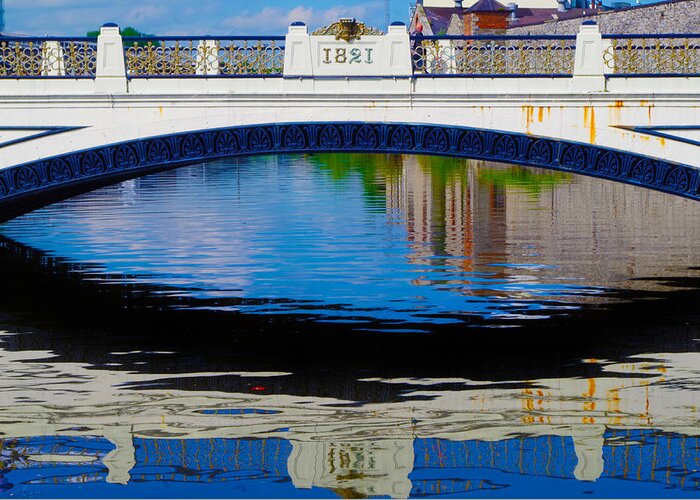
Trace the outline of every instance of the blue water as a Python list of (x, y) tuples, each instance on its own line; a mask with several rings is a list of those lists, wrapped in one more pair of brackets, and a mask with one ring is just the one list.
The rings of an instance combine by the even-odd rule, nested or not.
[[(499, 164), (412, 156), (316, 155), (236, 159), (189, 166), (117, 184), (59, 202), (0, 225), (0, 267), (29, 297), (15, 300), (9, 292), (0, 297), (0, 497), (99, 498), (142, 497), (344, 498), (459, 497), (501, 498), (614, 497), (626, 498), (697, 497), (700, 493), (700, 328), (695, 305), (700, 271), (700, 204), (606, 181)], [(250, 318), (306, 318), (322, 333), (351, 332), (325, 351), (313, 350), (301, 329), (292, 331), (294, 350), (272, 358), (264, 321), (252, 323), (257, 332), (250, 350), (235, 337), (239, 323)], [(153, 324), (111, 323), (111, 310), (83, 310), (85, 295), (60, 297), (70, 280), (96, 285), (93, 291), (127, 310), (142, 299), (167, 326), (152, 332)], [(399, 345), (378, 353), (374, 342), (387, 331), (422, 339), (425, 352), (408, 352)], [(501, 331), (525, 338), (515, 351), (470, 339), (473, 332), (490, 337)], [(194, 311), (224, 317), (225, 343), (209, 330), (220, 323), (185, 322)], [(654, 303), (669, 296), (678, 308), (635, 322)], [(621, 306), (630, 312), (593, 321), (586, 314)], [(575, 331), (559, 322), (574, 317), (592, 321)], [(459, 343), (436, 336), (444, 326), (461, 338)], [(40, 271), (54, 279), (30, 287)], [(55, 299), (61, 305), (57, 314), (42, 307)], [(531, 340), (541, 327), (554, 336)], [(177, 321), (182, 321), (185, 334), (176, 338)], [(101, 307), (97, 299), (84, 308)]]
[[(241, 301), (219, 308), (250, 313), (277, 314), (312, 314), (325, 320), (382, 321), (396, 325), (407, 323), (455, 323), (474, 315), (485, 318), (538, 317), (569, 308), (577, 295), (597, 295), (601, 288), (537, 253), (509, 242), (503, 207), (498, 207), (505, 189), (469, 179), (464, 161), (432, 160), (432, 172), (399, 157), (340, 156), (311, 157), (288, 156), (225, 161), (182, 168), (95, 191), (45, 208), (2, 225), (3, 235), (53, 256), (91, 266), (93, 275), (128, 275), (127, 281), (166, 287), (168, 293), (206, 299), (233, 298)], [(568, 177), (540, 171), (529, 183), (571, 183)], [(513, 174), (510, 179), (517, 192), (519, 179)]]

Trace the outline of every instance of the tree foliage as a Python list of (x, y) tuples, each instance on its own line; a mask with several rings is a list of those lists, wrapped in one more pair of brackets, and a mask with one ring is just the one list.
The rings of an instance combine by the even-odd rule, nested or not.
[[(133, 27), (129, 26), (119, 30), (123, 38), (124, 37), (154, 37), (155, 35), (142, 32)], [(89, 31), (86, 36), (89, 37), (96, 37), (100, 35), (100, 30), (96, 30), (94, 31)], [(133, 42), (125, 42), (124, 45), (127, 46), (133, 46)], [(154, 42), (154, 45), (160, 46), (160, 42)]]
[[(155, 35), (145, 33), (138, 30), (130, 26), (120, 29), (121, 36), (126, 37), (152, 37)], [(91, 37), (95, 37), (100, 34), (100, 30), (97, 30), (88, 32), (86, 36)]]

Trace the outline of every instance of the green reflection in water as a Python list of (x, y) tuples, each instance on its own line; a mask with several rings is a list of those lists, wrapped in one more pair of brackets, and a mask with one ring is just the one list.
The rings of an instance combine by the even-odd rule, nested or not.
[(506, 170), (501, 168), (484, 168), (479, 170), (479, 182), (487, 185), (504, 186), (516, 186), (522, 190), (534, 196), (538, 195), (545, 191), (550, 191), (556, 186), (573, 182), (575, 175), (567, 173), (522, 167), (513, 166), (512, 168)]
[(308, 160), (312, 165), (317, 165), (320, 171), (328, 174), (338, 188), (345, 189), (348, 185), (345, 181), (356, 175), (361, 181), (364, 195), (370, 207), (383, 210), (386, 206), (385, 194), (386, 190), (386, 185), (397, 181), (401, 178), (403, 165), (402, 155), (373, 155), (346, 153), (339, 154), (321, 154), (308, 156)]
[[(471, 168), (478, 172), (478, 180), (480, 184), (499, 187), (516, 186), (533, 195), (537, 195), (558, 185), (572, 182), (574, 178), (573, 174), (509, 165), (507, 169), (503, 164), (466, 159), (437, 156), (415, 156), (422, 171), (430, 175), (433, 191), (444, 192), (447, 185), (460, 181), (466, 182)], [(403, 157), (399, 155), (392, 155), (345, 153), (311, 155), (308, 158), (309, 162), (318, 166), (321, 171), (327, 173), (340, 186), (348, 186), (344, 182), (356, 174), (361, 179), (366, 197), (376, 203), (386, 193), (386, 185), (396, 184), (404, 175), (403, 168)]]

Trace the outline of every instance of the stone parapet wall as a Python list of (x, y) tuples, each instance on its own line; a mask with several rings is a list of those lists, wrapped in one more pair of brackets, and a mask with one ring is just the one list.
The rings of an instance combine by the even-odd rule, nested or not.
[(582, 22), (586, 20), (593, 20), (597, 22), (603, 34), (624, 34), (639, 33), (643, 34), (676, 33), (700, 33), (700, 0), (677, 0), (658, 4), (605, 12), (595, 15), (560, 21), (554, 21), (535, 25), (512, 28), (508, 29), (508, 34), (519, 35), (564, 34), (576, 34)]

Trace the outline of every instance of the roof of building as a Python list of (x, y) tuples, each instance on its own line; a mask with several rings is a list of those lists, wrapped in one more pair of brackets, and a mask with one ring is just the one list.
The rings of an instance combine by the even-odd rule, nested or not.
[(450, 25), (451, 19), (453, 14), (456, 14), (461, 17), (467, 10), (463, 8), (445, 7), (424, 7), (425, 14), (430, 24), (432, 33), (436, 34), (445, 33)]
[[(438, 7), (424, 7), (425, 15), (429, 22), (432, 33), (437, 34), (445, 33), (449, 27), (453, 13), (461, 17), (465, 14), (471, 12), (495, 12), (507, 10), (505, 6), (496, 0), (480, 0), (470, 8)], [(600, 14), (602, 10), (575, 8), (560, 12), (552, 8), (518, 8), (516, 12), (517, 20), (509, 24), (509, 27), (515, 27), (539, 24), (551, 21), (593, 16)]]
[[(516, 12), (517, 20), (509, 23), (509, 28), (529, 26), (560, 20), (565, 20), (590, 17), (617, 12), (621, 10), (635, 10), (662, 5), (697, 0), (664, 0), (659, 2), (639, 5), (633, 5), (618, 9), (612, 9), (604, 7), (600, 9), (580, 8), (573, 8), (560, 12), (555, 8), (518, 8)], [(440, 7), (434, 7), (419, 5), (420, 9), (424, 11), (427, 20), (429, 24), (429, 31), (433, 34), (445, 34), (449, 28), (454, 14), (461, 18), (468, 12), (493, 12), (508, 8), (496, 0), (480, 0), (470, 8)]]
[(527, 26), (557, 20), (564, 20), (590, 16), (594, 16), (600, 14), (600, 10), (576, 8), (568, 9), (564, 12), (560, 12), (556, 9), (546, 8), (541, 9), (529, 8), (519, 8), (516, 12), (517, 21), (510, 23), (509, 27)]
[(498, 12), (507, 11), (507, 7), (496, 0), (479, 0), (466, 11), (475, 13), (482, 12)]
[(647, 8), (657, 7), (660, 5), (678, 3), (691, 0), (665, 0), (657, 2), (644, 4), (632, 4), (628, 6), (613, 9), (606, 7), (596, 9), (584, 8), (576, 8), (568, 9), (563, 12), (559, 12), (555, 9), (532, 9), (519, 8), (516, 13), (518, 20), (508, 26), (510, 27), (516, 27), (540, 24), (546, 22), (560, 20), (565, 20), (611, 14), (622, 11), (640, 10), (639, 14), (642, 15), (643, 10)]

